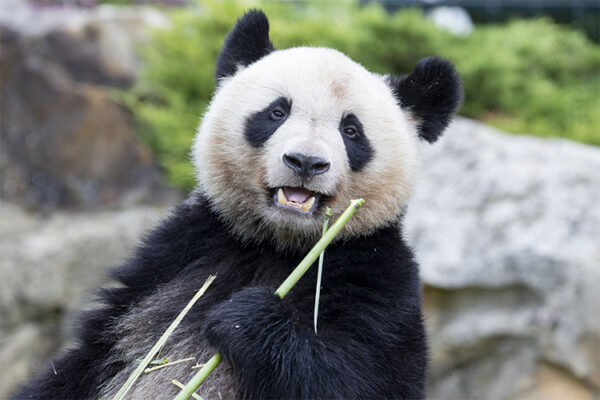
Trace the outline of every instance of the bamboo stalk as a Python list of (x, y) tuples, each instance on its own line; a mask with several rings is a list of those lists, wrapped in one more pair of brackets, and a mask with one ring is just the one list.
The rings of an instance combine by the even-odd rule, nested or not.
[[(184, 386), (182, 383), (175, 379), (174, 379), (170, 381), (172, 382), (171, 383), (183, 390)], [(198, 400), (203, 400), (203, 398), (194, 392), (191, 396), (195, 399)]]
[(113, 399), (114, 400), (123, 400), (126, 394), (131, 388), (137, 379), (143, 372), (146, 367), (161, 347), (165, 344), (169, 337), (185, 316), (200, 297), (202, 297), (208, 288), (217, 276), (210, 275), (203, 285), (188, 303), (155, 344), (147, 354), (117, 393)]
[[(317, 327), (319, 306), (321, 286), (322, 276), (324, 258), (325, 250), (319, 256), (318, 268), (316, 288), (315, 294), (314, 315), (314, 329), (316, 335), (317, 333)], [(324, 235), (327, 230), (329, 220), (331, 216), (331, 211), (329, 207), (327, 207), (324, 220), (323, 227), (322, 235)]]
[(196, 357), (190, 357), (188, 358), (182, 359), (171, 362), (167, 362), (167, 363), (156, 366), (154, 367), (144, 369), (144, 373), (148, 373), (154, 371), (167, 367), (178, 364), (184, 362), (194, 361)]
[(175, 399), (189, 399), (189, 398), (201, 384), (212, 371), (219, 365), (222, 360), (221, 352), (218, 352), (210, 358), (204, 365), (192, 378), (185, 386), (180, 392)]
[[(351, 203), (331, 227), (326, 232), (299, 264), (284, 281), (274, 293), (283, 299), (285, 296), (311, 266), (319, 256), (359, 208), (364, 204), (364, 199), (359, 199), (355, 200), (351, 200)], [(203, 368), (200, 369), (185, 386), (175, 398), (175, 400), (187, 400), (195, 391), (206, 378), (222, 360), (221, 352), (217, 352), (206, 364)]]
[(322, 237), (300, 263), (279, 287), (275, 293), (282, 299), (299, 280), (334, 238), (339, 233), (343, 227), (354, 214), (364, 203), (364, 199), (360, 199), (356, 200), (351, 200), (351, 203), (326, 233)]

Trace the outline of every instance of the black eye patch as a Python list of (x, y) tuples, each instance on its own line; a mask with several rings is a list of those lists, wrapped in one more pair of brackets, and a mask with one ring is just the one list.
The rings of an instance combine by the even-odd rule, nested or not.
[(287, 119), (291, 110), (291, 101), (281, 96), (266, 107), (266, 108), (251, 115), (246, 121), (244, 135), (252, 147), (259, 147), (266, 142)]
[(363, 126), (359, 119), (353, 114), (347, 114), (340, 122), (339, 130), (342, 136), (348, 157), (351, 169), (356, 172), (363, 168), (372, 158), (373, 154), (373, 151), (366, 136), (365, 137)]

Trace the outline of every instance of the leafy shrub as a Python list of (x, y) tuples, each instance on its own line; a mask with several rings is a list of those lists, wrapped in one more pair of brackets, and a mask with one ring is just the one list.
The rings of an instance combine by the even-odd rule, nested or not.
[[(420, 58), (437, 54), (455, 62), (464, 82), (465, 100), (461, 114), (485, 121), (510, 132), (563, 137), (600, 146), (600, 50), (577, 31), (568, 30), (547, 20), (514, 21), (504, 25), (479, 27), (468, 38), (457, 37), (437, 28), (417, 10), (404, 10), (390, 15), (377, 5), (362, 6), (348, 2), (319, 4), (277, 3), (260, 4), (271, 20), (271, 37), (276, 49), (302, 45), (325, 46), (337, 48), (375, 72), (402, 74), (409, 72)], [(187, 156), (199, 119), (215, 88), (214, 73), (215, 60), (225, 36), (240, 15), (251, 6), (247, 2), (221, 1), (203, 1), (194, 7), (172, 11), (172, 25), (169, 29), (157, 31), (152, 44), (142, 51), (145, 67), (136, 86), (123, 97), (138, 119), (141, 134), (155, 150), (171, 181), (177, 186), (188, 189), (194, 185), (192, 170)]]
[(480, 119), (506, 130), (517, 133), (527, 133), (545, 136), (559, 136), (600, 146), (600, 49), (577, 31), (569, 30), (544, 19), (530, 21), (514, 21), (502, 26), (491, 26), (478, 29), (460, 45), (451, 46), (442, 53), (456, 62), (465, 86), (465, 100), (461, 114)]

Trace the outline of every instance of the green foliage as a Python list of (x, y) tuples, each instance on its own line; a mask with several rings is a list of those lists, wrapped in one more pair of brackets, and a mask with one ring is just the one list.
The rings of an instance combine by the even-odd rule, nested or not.
[(577, 31), (569, 30), (544, 19), (525, 21), (514, 21), (504, 25), (478, 27), (468, 38), (457, 37), (435, 27), (418, 10), (404, 10), (390, 15), (377, 5), (360, 6), (354, 2), (298, 3), (272, 2), (261, 4), (237, 1), (211, 1), (200, 1), (194, 8), (174, 10), (171, 15), (172, 27), (156, 32), (152, 45), (142, 51), (145, 67), (137, 85), (125, 95), (125, 101), (137, 117), (141, 133), (158, 155), (168, 174), (169, 180), (177, 186), (188, 189), (194, 184), (188, 153), (195, 130), (215, 88), (214, 71), (216, 57), (225, 37), (237, 18), (247, 9), (257, 5), (267, 13), (271, 22), (271, 38), (276, 48), (307, 45), (337, 48), (373, 71), (398, 74), (408, 73), (420, 58), (432, 55), (446, 57), (455, 63), (464, 81), (465, 101), (460, 114), (483, 120), (510, 132), (563, 137), (600, 146), (600, 49)]
[(465, 100), (461, 114), (482, 120), (514, 133), (527, 133), (546, 136), (559, 136), (600, 146), (600, 49), (577, 31), (568, 30), (545, 19), (529, 21), (514, 21), (503, 26), (491, 26), (478, 29), (460, 45), (451, 46), (442, 53), (456, 63), (463, 79), (465, 90)]

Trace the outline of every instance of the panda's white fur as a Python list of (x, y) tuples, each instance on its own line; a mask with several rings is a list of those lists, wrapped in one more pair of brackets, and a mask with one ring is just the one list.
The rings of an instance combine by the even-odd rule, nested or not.
[[(403, 110), (382, 77), (372, 73), (340, 52), (332, 49), (303, 47), (276, 51), (222, 80), (205, 115), (194, 144), (193, 155), (201, 188), (208, 195), (215, 209), (242, 238), (259, 242), (265, 238), (274, 238), (280, 246), (314, 243), (315, 238), (320, 235), (324, 209), (320, 208), (312, 218), (278, 209), (267, 201), (269, 189), (285, 186), (300, 186), (300, 179), (282, 161), (283, 153), (294, 152), (319, 156), (331, 162), (331, 168), (327, 173), (313, 177), (304, 188), (330, 196), (329, 206), (334, 216), (340, 214), (353, 198), (369, 198), (364, 207), (347, 225), (340, 238), (368, 233), (395, 220), (406, 205), (414, 189), (418, 168), (416, 125)], [(261, 148), (249, 148), (244, 137), (244, 125), (248, 116), (264, 108), (280, 95), (292, 100), (292, 108), (289, 118)], [(361, 121), (375, 154), (372, 160), (360, 172), (351, 171), (339, 128), (340, 119), (347, 113), (354, 113)]]

